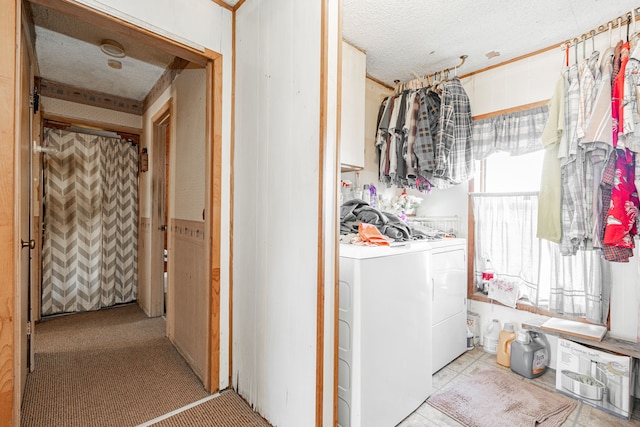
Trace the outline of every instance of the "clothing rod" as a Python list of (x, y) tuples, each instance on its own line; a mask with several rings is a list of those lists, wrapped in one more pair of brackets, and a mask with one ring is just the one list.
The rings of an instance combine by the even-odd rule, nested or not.
[(417, 77), (413, 79), (403, 83), (398, 80), (393, 81), (396, 83), (396, 89), (395, 89), (397, 93), (404, 89), (412, 87), (416, 88), (424, 86), (424, 81), (427, 81), (432, 78), (437, 76), (448, 75), (449, 72), (456, 70), (462, 66), (465, 62), (469, 55), (461, 55), (459, 64), (453, 67), (446, 68), (436, 72), (424, 75), (421, 77)]
[(561, 50), (565, 50), (580, 43), (585, 41), (590, 38), (623, 25), (626, 25), (631, 19), (637, 21), (640, 17), (640, 7), (638, 7), (624, 14), (597, 27), (597, 29), (593, 29), (588, 32), (581, 35), (581, 36), (570, 39), (560, 45)]

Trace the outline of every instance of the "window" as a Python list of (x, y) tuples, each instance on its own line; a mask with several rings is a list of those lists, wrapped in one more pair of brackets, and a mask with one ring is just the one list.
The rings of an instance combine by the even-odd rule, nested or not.
[(481, 168), (484, 172), (482, 191), (491, 193), (518, 192), (525, 192), (538, 191), (540, 187), (544, 150), (534, 152), (519, 156), (512, 156), (504, 152), (495, 153), (486, 158)]
[(537, 238), (538, 199), (544, 154), (540, 141), (541, 130), (530, 131), (528, 135), (514, 135), (509, 142), (508, 132), (496, 130), (496, 140), (490, 140), (493, 130), (500, 127), (500, 123), (510, 121), (510, 128), (517, 118), (512, 115), (508, 119), (496, 117), (490, 126), (481, 124), (477, 136), (474, 122), (474, 135), (482, 140), (475, 142), (485, 154), (476, 157), (482, 158), (480, 181), (471, 197), (474, 222), (474, 248), (472, 248), (474, 261), (474, 285), (480, 281), (486, 258), (490, 258), (497, 280), (493, 283), (502, 285), (501, 289), (511, 291), (491, 295), (497, 300), (514, 308), (518, 302), (521, 308), (528, 307), (533, 311), (540, 311), (550, 314), (584, 318), (595, 323), (603, 323), (608, 311), (608, 304), (602, 299), (603, 285), (607, 285), (608, 267), (596, 251), (580, 251), (574, 256), (561, 256), (558, 244)]

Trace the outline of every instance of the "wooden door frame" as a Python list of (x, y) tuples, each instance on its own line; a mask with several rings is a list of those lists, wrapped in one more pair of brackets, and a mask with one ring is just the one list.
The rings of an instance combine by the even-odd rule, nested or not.
[[(166, 312), (166, 306), (161, 310), (159, 306), (167, 302), (162, 302), (164, 295), (164, 289), (161, 293), (157, 290), (164, 279), (156, 274), (160, 271), (159, 259), (156, 259), (157, 255), (154, 251), (159, 243), (157, 240), (157, 223), (154, 210), (156, 202), (152, 201), (151, 204), (152, 213), (151, 218), (151, 240), (150, 249), (151, 253), (150, 266), (150, 299), (147, 307), (151, 316), (161, 316), (163, 311)], [(160, 165), (156, 164), (157, 156), (156, 145), (159, 145), (157, 131), (168, 121), (170, 121), (173, 111), (172, 99), (170, 99), (151, 117), (151, 139), (153, 158), (151, 173), (166, 176), (165, 171), (166, 169), (165, 164)], [(164, 214), (167, 219), (165, 226), (169, 226), (169, 217), (168, 212), (169, 206), (167, 202), (169, 193), (169, 182), (166, 178), (164, 199), (165, 205), (165, 210)], [(167, 316), (167, 333), (170, 337), (170, 331), (169, 322), (171, 319)], [(153, 197), (153, 185), (152, 183), (151, 197)], [(165, 153), (165, 162), (169, 153)], [(168, 234), (168, 229), (164, 231)], [(164, 246), (164, 238), (162, 243)]]
[(0, 113), (4, 119), (0, 121), (0, 169), (1, 173), (0, 184), (0, 251), (4, 254), (0, 259), (0, 337), (0, 421), (2, 425), (11, 425), (11, 420), (20, 416), (15, 389), (16, 373), (19, 374), (16, 357), (19, 352), (16, 316), (19, 311), (16, 297), (19, 287), (19, 263), (18, 253), (20, 249), (16, 205), (16, 162), (15, 151), (19, 144), (16, 118), (19, 99), (18, 94), (18, 67), (17, 48), (20, 37), (20, 25), (21, 13), (15, 0), (1, 0), (0, 9), (0, 54), (4, 60), (0, 62)]
[[(16, 318), (17, 310), (16, 299), (19, 288), (17, 273), (18, 267), (19, 236), (17, 232), (16, 193), (16, 166), (15, 151), (18, 141), (17, 121), (18, 117), (17, 74), (19, 63), (16, 50), (21, 30), (19, 2), (15, 0), (0, 0), (0, 53), (4, 60), (0, 62), (0, 112), (3, 118), (0, 122), (0, 170), (0, 249), (4, 255), (0, 260), (0, 328), (0, 425), (20, 425), (20, 405), (15, 395), (17, 337), (16, 333), (17, 325)], [(220, 382), (220, 252), (222, 187), (221, 183), (222, 155), (222, 55), (207, 48), (201, 51), (185, 45), (89, 7), (70, 0), (30, 0), (34, 2), (77, 18), (88, 23), (112, 30), (137, 42), (146, 44), (207, 67), (207, 203), (206, 228), (209, 233), (209, 266), (211, 291), (209, 332), (210, 338), (210, 391), (218, 390)]]

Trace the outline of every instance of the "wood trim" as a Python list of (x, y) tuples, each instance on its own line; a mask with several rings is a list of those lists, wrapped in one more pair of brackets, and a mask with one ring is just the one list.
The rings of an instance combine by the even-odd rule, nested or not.
[[(37, 56), (35, 52), (35, 42), (36, 38), (35, 27), (32, 16), (33, 16), (31, 5), (29, 2), (22, 2), (22, 11), (21, 24), (23, 28), (26, 37), (30, 58), (36, 58)], [(39, 68), (37, 62), (33, 61), (35, 62), (32, 67), (36, 76), (39, 74)]]
[(145, 111), (164, 93), (167, 88), (169, 88), (179, 73), (189, 65), (189, 61), (176, 57), (150, 90), (145, 98), (142, 102), (142, 110)]
[(329, 24), (328, 20), (329, 0), (321, 0), (321, 21), (320, 102), (318, 178), (317, 245), (317, 282), (316, 307), (317, 311), (316, 328), (316, 394), (315, 423), (316, 427), (323, 427), (324, 369), (324, 354), (325, 286), (325, 255), (324, 240), (325, 236), (324, 223), (324, 176), (327, 130), (328, 106), (328, 50)]
[(563, 42), (534, 51), (503, 62), (486, 67), (482, 69), (465, 74), (459, 78), (462, 79), (500, 67), (515, 62), (549, 51), (554, 49), (558, 49), (567, 42), (563, 40)]
[(233, 11), (234, 8), (222, 0), (210, 0), (214, 3), (230, 11)]
[(240, 0), (233, 8), (233, 12), (235, 13), (245, 2), (247, 0)]
[(531, 109), (545, 106), (549, 104), (549, 99), (521, 105), (491, 112), (479, 115), (472, 117), (473, 120), (479, 120), (517, 112), (525, 111)]
[(3, 255), (0, 259), (0, 330), (0, 426), (12, 426), (12, 419), (19, 426), (19, 415), (20, 402), (16, 402), (15, 389), (16, 371), (15, 350), (18, 346), (15, 334), (17, 313), (16, 304), (18, 246), (16, 239), (16, 181), (15, 172), (17, 164), (15, 156), (18, 132), (16, 126), (16, 111), (19, 111), (17, 92), (17, 69), (18, 61), (16, 49), (19, 43), (18, 34), (20, 12), (17, 8), (20, 3), (12, 0), (2, 0), (0, 11), (0, 55), (3, 59), (0, 63), (0, 137), (0, 169), (4, 177), (0, 182), (0, 250)]
[(233, 301), (233, 276), (234, 270), (233, 266), (234, 258), (234, 219), (235, 167), (235, 118), (236, 96), (236, 30), (237, 26), (235, 8), (232, 17), (232, 64), (231, 87), (231, 110), (230, 119), (231, 123), (230, 148), (230, 158), (229, 162), (230, 172), (230, 177), (229, 192), (230, 196), (229, 205), (229, 263), (228, 267), (229, 275), (229, 319), (228, 366), (228, 379), (229, 387), (233, 387)]
[[(475, 223), (473, 213), (471, 196), (469, 194), (468, 199), (468, 218), (467, 241), (467, 295), (469, 296), (473, 295), (475, 290), (474, 285), (474, 271), (475, 249)], [(474, 193), (474, 179), (470, 179), (468, 183), (468, 194)]]
[[(336, 239), (334, 247), (334, 299), (333, 316), (334, 338), (333, 343), (334, 347), (333, 358), (333, 419), (332, 426), (338, 426), (338, 396), (339, 372), (338, 368), (339, 360), (339, 318), (340, 296), (340, 283), (339, 240)], [(335, 145), (335, 160), (334, 171), (340, 171), (340, 155), (342, 107), (340, 101), (342, 98), (342, 43), (343, 27), (342, 0), (338, 0), (338, 43), (337, 50), (338, 54), (337, 67), (337, 88), (336, 99), (337, 103), (336, 120), (336, 131), (335, 140), (339, 142)], [(340, 222), (337, 217), (333, 232), (334, 236), (340, 236)], [(337, 191), (334, 191), (334, 206), (339, 206)]]
[(151, 124), (163, 124), (164, 120), (166, 120), (166, 117), (170, 116), (172, 111), (172, 98), (169, 98), (163, 105), (151, 118)]
[(44, 127), (52, 127), (52, 121), (62, 125), (70, 126), (71, 125), (83, 127), (88, 129), (92, 129), (136, 135), (138, 136), (142, 134), (142, 129), (125, 126), (109, 123), (95, 121), (91, 120), (65, 116), (61, 115), (50, 114), (45, 112), (43, 113)]
[[(164, 292), (162, 285), (165, 263), (163, 259), (163, 251), (166, 241), (168, 246), (174, 242), (165, 240), (168, 233), (158, 227), (165, 225), (169, 225), (166, 221), (168, 208), (167, 199), (169, 184), (166, 180), (166, 161), (169, 155), (166, 151), (166, 127), (170, 126), (172, 114), (172, 99), (169, 99), (153, 116), (150, 123), (150, 140), (151, 156), (149, 168), (150, 177), (151, 217), (151, 228), (148, 247), (149, 255), (148, 264), (149, 279), (148, 283), (149, 289), (147, 305), (147, 314), (151, 316), (159, 316), (166, 313), (166, 334), (172, 340), (175, 328), (173, 313), (173, 267), (171, 261), (168, 265), (167, 274), (167, 295), (165, 301)], [(157, 197), (162, 193), (164, 197)]]
[(395, 92), (395, 88), (374, 77), (370, 75), (367, 72), (366, 78), (386, 88)]
[(208, 219), (210, 242), (210, 279), (211, 283), (210, 296), (210, 376), (209, 380), (210, 384), (209, 392), (219, 391), (220, 379), (220, 318), (221, 236), (222, 175), (222, 121), (223, 95), (222, 76), (223, 78), (222, 58), (220, 57), (209, 63), (207, 67), (207, 91), (208, 95), (207, 110), (207, 132), (210, 150), (208, 160), (210, 171), (208, 179), (208, 193), (209, 201), (206, 205), (209, 212)]
[(39, 4), (46, 7), (76, 18), (93, 25), (115, 32), (124, 36), (131, 40), (148, 46), (152, 49), (158, 49), (200, 65), (205, 66), (209, 60), (213, 60), (221, 55), (206, 48), (202, 51), (183, 44), (167, 37), (156, 33), (128, 22), (122, 19), (109, 15), (92, 7), (80, 4), (72, 0), (29, 0), (33, 3)]

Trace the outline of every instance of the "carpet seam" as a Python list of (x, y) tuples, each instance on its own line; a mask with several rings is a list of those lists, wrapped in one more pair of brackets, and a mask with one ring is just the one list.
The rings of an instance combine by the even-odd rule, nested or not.
[(148, 427), (152, 425), (160, 422), (200, 405), (214, 399), (221, 395), (219, 392), (212, 395), (206, 397), (190, 404), (184, 406), (175, 410), (162, 415), (146, 422), (138, 425), (135, 427)]

